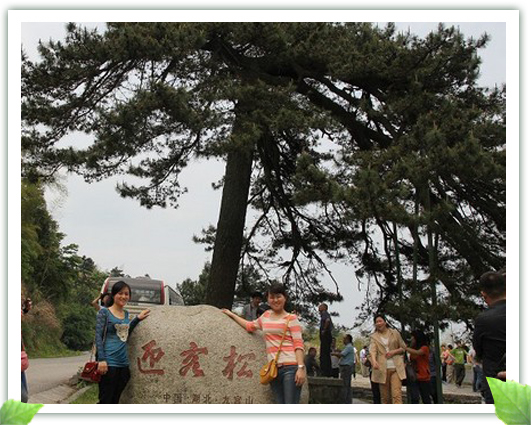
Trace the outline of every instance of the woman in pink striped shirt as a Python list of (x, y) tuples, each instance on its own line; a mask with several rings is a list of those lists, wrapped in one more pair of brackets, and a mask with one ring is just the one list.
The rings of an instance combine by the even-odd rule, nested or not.
[(287, 295), (282, 284), (272, 284), (267, 293), (268, 304), (272, 308), (264, 313), (256, 321), (248, 321), (238, 316), (229, 310), (223, 309), (222, 311), (234, 320), (241, 326), (249, 332), (253, 332), (260, 328), (263, 332), (268, 360), (273, 360), (279, 348), (287, 323), (288, 329), (278, 358), (278, 376), (270, 383), (277, 404), (299, 404), (301, 388), (307, 378), (304, 363), (304, 348), (301, 325), (296, 315), (285, 311)]

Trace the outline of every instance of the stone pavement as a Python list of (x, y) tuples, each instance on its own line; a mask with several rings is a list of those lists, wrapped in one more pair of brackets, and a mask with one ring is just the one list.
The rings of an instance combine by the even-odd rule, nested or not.
[[(334, 404), (341, 398), (342, 390), (342, 380), (337, 378), (317, 377), (309, 377), (310, 393), (310, 403), (315, 404)], [(482, 404), (482, 399), (479, 393), (474, 393), (469, 385), (465, 385), (460, 388), (452, 384), (443, 384), (443, 401), (447, 404)], [(357, 404), (367, 403), (372, 404), (373, 397), (370, 382), (368, 377), (365, 378), (358, 374), (357, 377), (351, 380), (353, 402)], [(402, 386), (403, 401), (406, 402), (407, 398), (407, 388)]]
[(67, 404), (70, 402), (70, 398), (75, 394), (77, 396), (78, 390), (77, 388), (65, 384), (34, 394), (29, 393), (29, 398), (28, 403), (35, 404)]
[[(473, 393), (471, 385), (465, 384), (458, 388), (455, 384), (449, 384), (443, 383), (442, 389), (444, 400), (451, 403), (474, 404), (481, 404), (482, 400), (480, 393)], [(362, 394), (371, 388), (369, 379), (357, 374), (356, 378), (352, 380), (353, 394)], [(406, 387), (402, 386), (402, 390), (403, 394), (406, 394)], [(367, 397), (358, 397), (364, 399)]]
[[(28, 403), (37, 404), (68, 404), (90, 388), (89, 386), (79, 389), (73, 386), (63, 384), (51, 389), (35, 394), (30, 394)], [(454, 384), (443, 384), (443, 395), (446, 402), (454, 403), (481, 404), (481, 397), (479, 393), (474, 393), (469, 385), (463, 385), (460, 389)], [(372, 404), (372, 396), (370, 390), (370, 380), (357, 374), (357, 377), (352, 379), (353, 395), (353, 404)], [(402, 386), (402, 391), (405, 396), (406, 388)]]

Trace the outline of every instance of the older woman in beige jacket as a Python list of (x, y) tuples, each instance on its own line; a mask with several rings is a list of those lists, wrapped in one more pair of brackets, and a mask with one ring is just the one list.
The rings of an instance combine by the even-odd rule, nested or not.
[(369, 350), (372, 367), (372, 373), (371, 380), (379, 384), (382, 404), (402, 404), (402, 380), (406, 378), (405, 367), (403, 357), (405, 351), (406, 345), (399, 332), (394, 329), (389, 328), (385, 319), (382, 315), (377, 315), (374, 320), (376, 331), (370, 337), (370, 346)]

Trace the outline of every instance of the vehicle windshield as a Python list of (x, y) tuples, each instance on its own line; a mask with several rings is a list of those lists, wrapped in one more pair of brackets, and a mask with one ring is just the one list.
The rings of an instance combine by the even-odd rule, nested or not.
[(151, 303), (160, 304), (161, 300), (161, 294), (160, 288), (136, 288), (132, 287), (132, 293), (131, 297), (130, 302)]
[[(122, 280), (128, 284), (131, 288), (131, 297), (129, 302), (134, 303), (161, 304), (161, 292), (162, 282), (157, 280), (132, 279), (130, 278), (122, 278), (118, 280)], [(110, 294), (112, 286), (118, 279), (115, 281), (110, 281), (109, 284), (108, 291)]]

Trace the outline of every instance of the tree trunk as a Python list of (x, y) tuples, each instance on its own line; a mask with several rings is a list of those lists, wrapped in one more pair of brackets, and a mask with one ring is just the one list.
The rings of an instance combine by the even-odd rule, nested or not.
[(236, 281), (239, 266), (251, 176), (252, 167), (253, 147), (238, 142), (239, 131), (245, 132), (238, 123), (238, 116), (233, 131), (233, 145), (228, 153), (220, 212), (218, 221), (210, 274), (206, 292), (206, 303), (221, 308), (231, 309), (234, 297)]

